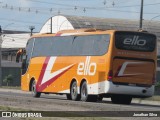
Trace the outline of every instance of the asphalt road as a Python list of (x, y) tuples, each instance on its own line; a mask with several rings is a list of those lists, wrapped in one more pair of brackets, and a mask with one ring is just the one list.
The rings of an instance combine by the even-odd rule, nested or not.
[(40, 98), (33, 98), (30, 92), (24, 92), (20, 90), (2, 89), (0, 89), (0, 106), (4, 106), (16, 108), (20, 110), (24, 110), (43, 111), (115, 111), (119, 112), (124, 111), (145, 111), (149, 112), (153, 111), (153, 113), (156, 111), (160, 111), (160, 102), (147, 101), (133, 100), (132, 104), (130, 105), (124, 105), (112, 104), (110, 100), (110, 99), (105, 98), (102, 102), (89, 102), (75, 101), (67, 100), (65, 95), (54, 95), (52, 94), (48, 95), (42, 94)]

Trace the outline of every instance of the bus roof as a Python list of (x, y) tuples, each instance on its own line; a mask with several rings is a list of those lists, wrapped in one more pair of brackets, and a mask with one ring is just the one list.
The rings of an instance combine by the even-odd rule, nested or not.
[(53, 34), (49, 33), (45, 34), (47, 33), (43, 34), (35, 34), (32, 36), (30, 37), (33, 38), (42, 37), (55, 36), (55, 34), (51, 33)]
[(110, 34), (115, 32), (116, 31), (132, 32), (138, 32), (149, 33), (145, 31), (131, 31), (117, 30), (106, 30), (100, 29), (90, 28), (88, 29), (84, 28), (86, 29), (82, 29), (68, 30), (62, 30), (58, 32), (55, 34), (49, 34), (51, 33), (45, 34), (47, 33), (43, 34), (36, 34), (31, 37), (32, 38), (42, 37), (57, 36), (63, 36), (78, 35), (82, 35), (97, 34)]
[(110, 31), (116, 31), (114, 30), (106, 30), (100, 29), (90, 28), (88, 29), (82, 29), (68, 30), (64, 30), (57, 32), (55, 36), (62, 36), (75, 35), (91, 34), (96, 34), (94, 33), (98, 34), (102, 34), (107, 33)]

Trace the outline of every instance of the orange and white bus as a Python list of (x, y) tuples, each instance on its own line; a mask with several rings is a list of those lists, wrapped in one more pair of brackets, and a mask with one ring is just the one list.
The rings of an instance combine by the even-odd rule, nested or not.
[(106, 30), (84, 29), (79, 30), (67, 30), (61, 31), (56, 34), (45, 34), (33, 36), (28, 42), (26, 48), (26, 55), (23, 55), (23, 66), (21, 82), (21, 89), (25, 91), (32, 91), (34, 97), (40, 97), (41, 93), (45, 93), (66, 94), (67, 98), (71, 100), (92, 101), (102, 100), (102, 98), (106, 97), (110, 97), (113, 103), (127, 104), (131, 103), (132, 98), (137, 97), (141, 98), (144, 97), (151, 97), (154, 93), (154, 89), (156, 66), (156, 50), (157, 52), (156, 43), (156, 36), (152, 34), (146, 32), (128, 31)]

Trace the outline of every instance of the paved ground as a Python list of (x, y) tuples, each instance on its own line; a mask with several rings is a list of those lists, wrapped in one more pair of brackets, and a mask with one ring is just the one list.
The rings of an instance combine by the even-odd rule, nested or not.
[[(0, 89), (0, 106), (3, 106), (15, 108), (20, 110), (24, 110), (43, 111), (115, 111), (118, 113), (116, 114), (121, 114), (121, 110), (123, 115), (123, 111), (146, 111), (149, 113), (152, 111), (154, 114), (154, 111), (160, 111), (160, 101), (155, 101), (137, 100), (139, 99), (133, 100), (133, 101), (131, 105), (122, 105), (112, 104), (110, 100), (105, 98), (102, 102), (98, 102), (94, 103), (90, 102), (74, 101), (67, 100), (65, 96), (66, 95), (42, 95), (41, 98), (33, 98), (31, 94), (28, 92), (24, 92), (20, 90), (2, 89)], [(158, 117), (147, 117), (148, 120), (149, 119), (158, 120)], [(112, 119), (122, 119), (120, 118), (115, 116), (114, 115)], [(140, 119), (138, 118), (140, 117), (136, 118), (131, 117), (130, 119), (135, 119), (133, 120)], [(128, 117), (124, 118), (121, 118), (128, 120), (128, 119)], [(129, 112), (124, 113), (127, 114), (129, 114)], [(141, 119), (146, 119), (147, 118), (140, 118)], [(134, 113), (135, 112), (131, 113), (134, 114)]]

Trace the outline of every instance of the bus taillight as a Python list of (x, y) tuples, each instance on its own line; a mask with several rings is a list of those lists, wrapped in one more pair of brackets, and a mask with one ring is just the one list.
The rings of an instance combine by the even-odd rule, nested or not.
[(154, 74), (153, 73), (152, 84), (155, 85), (156, 81), (156, 75)]
[(111, 81), (113, 77), (113, 71), (111, 69), (108, 73), (108, 80)]

